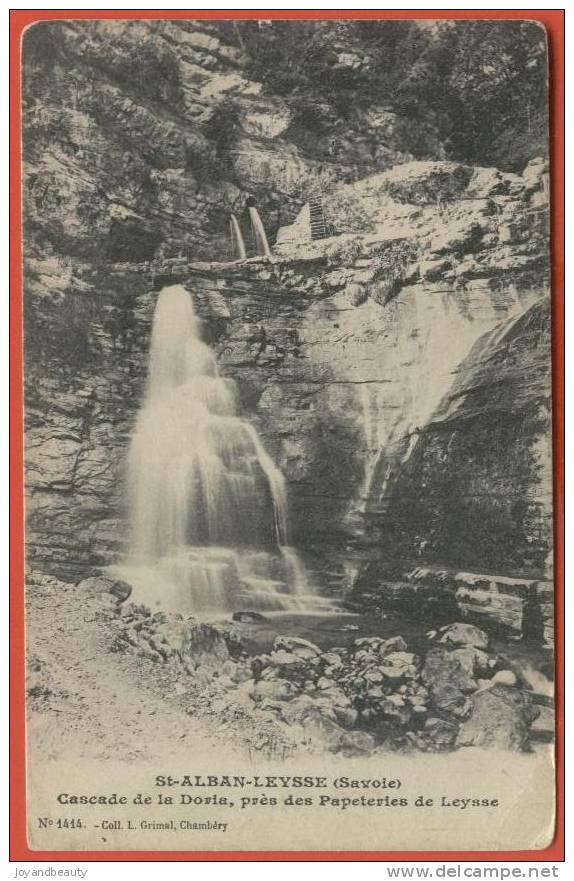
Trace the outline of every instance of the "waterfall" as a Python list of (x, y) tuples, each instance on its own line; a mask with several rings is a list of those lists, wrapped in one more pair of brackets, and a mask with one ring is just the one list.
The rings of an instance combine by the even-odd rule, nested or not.
[(255, 243), (256, 252), (258, 255), (271, 256), (271, 252), (263, 225), (259, 214), (256, 207), (250, 205), (249, 211), (251, 222)]
[(363, 383), (358, 386), (361, 407), (362, 423), (365, 442), (364, 469), (363, 479), (359, 494), (359, 509), (363, 511), (366, 506), (371, 485), (383, 443), (384, 433), (384, 424), (381, 416), (379, 402), (381, 391), (378, 384), (367, 384)]
[(135, 601), (184, 613), (232, 611), (245, 608), (276, 609), (299, 608), (308, 589), (303, 568), (294, 549), (289, 547), (285, 478), (265, 450), (255, 428), (237, 415), (234, 382), (220, 376), (213, 351), (201, 340), (191, 297), (182, 285), (172, 285), (161, 290), (154, 314), (147, 393), (133, 433), (128, 465), (133, 534), (130, 561), (121, 574), (133, 583)]
[(235, 215), (231, 213), (230, 220), (230, 232), (233, 258), (237, 260), (245, 259), (247, 255), (243, 238), (239, 224)]

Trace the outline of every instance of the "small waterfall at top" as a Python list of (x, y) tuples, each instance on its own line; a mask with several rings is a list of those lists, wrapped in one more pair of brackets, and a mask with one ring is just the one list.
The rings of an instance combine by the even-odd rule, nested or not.
[(129, 477), (133, 535), (129, 564), (115, 569), (134, 586), (133, 600), (184, 614), (252, 609), (274, 610), (306, 608), (305, 594), (309, 592), (303, 568), (294, 549), (289, 547), (285, 482), (282, 474), (266, 452), (254, 427), (236, 415), (234, 382), (219, 375), (215, 355), (201, 339), (191, 297), (180, 284), (161, 290), (154, 314), (147, 394), (134, 430), (129, 457)]
[(257, 255), (271, 256), (271, 252), (263, 225), (259, 214), (255, 206), (249, 206), (249, 212), (255, 243), (255, 247)]
[(237, 260), (246, 258), (247, 254), (243, 238), (239, 224), (235, 215), (231, 213), (230, 220), (230, 231), (233, 259)]

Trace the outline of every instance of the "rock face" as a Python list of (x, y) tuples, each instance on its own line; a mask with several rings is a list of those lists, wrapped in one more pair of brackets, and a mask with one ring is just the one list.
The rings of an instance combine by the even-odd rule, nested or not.
[(492, 688), (474, 695), (472, 701), (472, 710), (470, 718), (462, 725), (457, 738), (457, 745), (504, 749), (522, 749), (527, 742), (530, 726), (538, 714), (538, 710), (533, 707), (527, 695), (511, 687), (496, 684)]
[[(105, 256), (111, 262), (140, 262), (160, 255), (227, 260), (230, 254), (227, 232), (230, 211), (236, 213), (247, 234), (247, 197), (255, 197), (272, 240), (278, 227), (293, 219), (301, 207), (310, 181), (355, 180), (359, 166), (363, 174), (409, 157), (397, 144), (389, 123), (381, 129), (381, 121), (366, 113), (354, 135), (354, 149), (333, 157), (325, 143), (310, 139), (299, 147), (289, 104), (253, 79), (233, 22), (171, 21), (94, 21), (39, 23), (26, 32), (23, 54), (27, 98), (24, 117), (27, 166), (26, 223), (43, 249), (93, 261)], [(377, 151), (360, 146), (367, 137), (379, 144)]]
[[(210, 23), (165, 22), (152, 33), (145, 21), (110, 30), (106, 23), (69, 22), (32, 28), (25, 60), (30, 99), (25, 111), (27, 260), (26, 299), (28, 556), (33, 566), (78, 581), (121, 556), (128, 538), (124, 469), (129, 436), (144, 390), (154, 293), (166, 280), (183, 282), (194, 298), (206, 341), (215, 348), (222, 373), (236, 381), (241, 415), (252, 422), (288, 481), (292, 543), (305, 550), (313, 573), (328, 590), (342, 592), (366, 574), (373, 590), (392, 580), (385, 601), (408, 585), (415, 608), (421, 597), (418, 582), (405, 574), (426, 563), (456, 573), (499, 572), (486, 581), (449, 580), (447, 604), (479, 623), (499, 623), (519, 635), (535, 604), (541, 632), (552, 639), (552, 596), (546, 574), (551, 553), (549, 334), (546, 165), (535, 160), (519, 175), (443, 161), (414, 161), (391, 136), (393, 122), (367, 113), (359, 137), (381, 138), (387, 146), (362, 157), (359, 181), (350, 146), (334, 158), (294, 137), (287, 106), (249, 77), (237, 41)], [(230, 210), (241, 214), (254, 194), (274, 248), (273, 257), (230, 262), (226, 233)], [(328, 239), (311, 241), (307, 202), (320, 165)], [(396, 561), (394, 579), (383, 578), (380, 561)], [(234, 126), (235, 151), (226, 150), (227, 125)], [(445, 601), (430, 588), (425, 594), (431, 605)]]

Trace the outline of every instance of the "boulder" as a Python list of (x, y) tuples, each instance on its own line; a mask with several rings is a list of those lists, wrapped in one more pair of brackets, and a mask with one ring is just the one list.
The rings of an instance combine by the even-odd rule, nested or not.
[(450, 657), (459, 661), (463, 668), (468, 674), (470, 678), (476, 677), (474, 676), (487, 674), (490, 669), (489, 662), (489, 656), (484, 652), (471, 646), (454, 649), (450, 653)]
[(416, 666), (417, 658), (413, 653), (405, 652), (392, 652), (385, 656), (384, 660), (380, 665), (379, 669), (384, 678), (394, 681), (398, 681), (402, 679), (412, 679), (416, 677), (417, 673)]
[(270, 658), (271, 665), (278, 667), (295, 666), (304, 666), (304, 659), (301, 658), (296, 654), (291, 653), (281, 649), (280, 650), (276, 650), (271, 653)]
[(233, 613), (231, 620), (242, 623), (262, 623), (268, 620), (265, 616), (258, 612), (245, 610), (247, 611), (237, 611)]
[(123, 580), (104, 575), (100, 575), (85, 579), (79, 583), (78, 587), (82, 590), (88, 591), (96, 595), (109, 595), (115, 599), (117, 605), (120, 605), (128, 599), (132, 592), (132, 586)]
[(334, 706), (334, 714), (337, 722), (346, 729), (353, 728), (357, 721), (358, 717), (358, 711), (349, 705), (350, 706)]
[(405, 652), (407, 649), (407, 645), (403, 637), (399, 635), (384, 641), (379, 647), (379, 653), (383, 656), (396, 652)]
[(527, 694), (519, 689), (500, 684), (497, 684), (486, 690), (478, 691), (472, 698), (472, 706), (469, 718), (462, 724), (456, 742), (456, 746), (473, 746), (492, 749), (522, 750), (529, 746), (530, 728), (539, 712)]
[(423, 681), (430, 691), (433, 704), (438, 708), (452, 713), (458, 717), (462, 717), (471, 709), (465, 694), (477, 689), (478, 685), (467, 665), (453, 652), (437, 647), (427, 654), (422, 672)]
[(321, 660), (325, 665), (327, 667), (331, 667), (336, 668), (342, 666), (342, 660), (340, 655), (335, 652), (327, 652), (321, 655)]
[(488, 648), (489, 639), (487, 634), (484, 631), (473, 625), (458, 622), (441, 629), (441, 636), (439, 641), (448, 646), (472, 646), (476, 648), (484, 650)]
[(500, 670), (496, 672), (491, 681), (493, 685), (499, 684), (508, 686), (512, 687), (517, 685), (517, 676), (513, 671), (509, 670)]
[(273, 648), (275, 652), (282, 650), (296, 655), (302, 659), (309, 659), (317, 657), (321, 655), (321, 650), (314, 644), (306, 640), (297, 637), (283, 636), (279, 636), (274, 640)]
[(426, 720), (424, 728), (424, 735), (436, 749), (443, 749), (452, 747), (456, 740), (459, 728), (457, 724), (440, 718), (432, 717)]

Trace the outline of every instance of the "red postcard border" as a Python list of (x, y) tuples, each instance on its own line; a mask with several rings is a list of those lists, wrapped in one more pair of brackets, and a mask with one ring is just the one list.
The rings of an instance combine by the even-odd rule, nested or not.
[[(454, 10), (219, 10), (30, 10), (10, 10), (10, 431), (10, 857), (11, 861), (300, 861), (555, 861), (564, 861), (564, 28), (565, 10), (500, 9)], [(498, 851), (78, 851), (31, 851), (27, 842), (25, 693), (23, 416), (22, 244), (21, 163), (21, 79), (20, 50), (23, 31), (37, 21), (64, 19), (195, 19), (332, 19), (343, 18), (380, 19), (527, 19), (541, 22), (547, 28), (550, 50), (551, 189), (552, 259), (554, 509), (555, 530), (557, 721), (556, 766), (557, 797), (555, 838), (551, 845), (542, 850)]]

